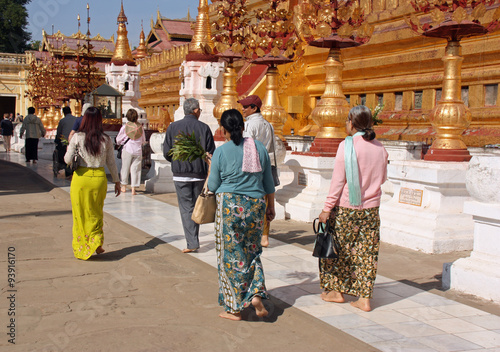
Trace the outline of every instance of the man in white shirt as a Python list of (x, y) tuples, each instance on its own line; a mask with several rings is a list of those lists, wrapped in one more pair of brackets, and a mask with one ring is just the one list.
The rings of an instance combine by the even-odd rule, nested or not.
[[(262, 100), (256, 95), (251, 95), (238, 101), (243, 107), (243, 116), (245, 119), (245, 129), (243, 135), (245, 137), (250, 137), (261, 142), (266, 148), (270, 156), (271, 161), (273, 162), (274, 144), (274, 131), (272, 126), (261, 114), (260, 109), (262, 106)], [(269, 244), (269, 239), (268, 239), (270, 228), (270, 224), (266, 219), (262, 237), (261, 245), (266, 248)]]

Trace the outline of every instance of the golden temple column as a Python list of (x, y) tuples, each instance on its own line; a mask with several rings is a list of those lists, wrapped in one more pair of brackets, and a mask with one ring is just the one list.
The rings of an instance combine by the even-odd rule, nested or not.
[(349, 111), (349, 105), (343, 92), (342, 87), (342, 71), (344, 67), (341, 56), (341, 52), (339, 48), (331, 48), (325, 66), (326, 75), (325, 82), (325, 90), (320, 100), (314, 109), (311, 114), (312, 120), (321, 128), (315, 138), (336, 138), (343, 139), (346, 137), (345, 124)]
[(272, 124), (275, 133), (279, 138), (283, 140), (283, 128), (288, 116), (284, 108), (281, 106), (278, 95), (278, 68), (275, 66), (270, 66), (267, 71), (266, 76), (266, 92), (261, 109), (261, 113), (266, 120)]
[(45, 128), (48, 129), (53, 129), (54, 127), (55, 110), (55, 106), (51, 105), (48, 110), (48, 111), (44, 116), (45, 121), (43, 123)]
[(328, 58), (325, 64), (326, 77), (325, 80), (325, 90), (319, 102), (317, 103), (310, 116), (313, 121), (319, 126), (319, 130), (312, 145), (308, 154), (319, 156), (328, 156), (335, 157), (339, 145), (346, 136), (345, 128), (345, 124), (350, 108), (342, 89), (342, 71), (344, 66), (342, 61), (340, 48), (336, 47), (331, 47), (329, 53)]
[(229, 62), (226, 66), (223, 75), (223, 89), (221, 93), (221, 96), (213, 111), (215, 117), (220, 125), (220, 119), (223, 112), (230, 109), (238, 109), (241, 113), (242, 109), (241, 104), (237, 103), (238, 98), (238, 94), (236, 89), (237, 83), (236, 84), (237, 75), (233, 66), (233, 62)]
[(436, 132), (436, 138), (424, 159), (432, 161), (469, 161), (471, 157), (461, 136), (464, 131), (469, 125), (472, 118), (469, 110), (461, 99), (461, 67), (463, 59), (461, 56), (461, 47), (458, 40), (454, 41), (448, 41), (445, 51), (445, 55), (442, 59), (444, 63), (444, 73), (442, 93), (441, 99), (433, 110), (430, 115), (430, 120), (433, 127)]

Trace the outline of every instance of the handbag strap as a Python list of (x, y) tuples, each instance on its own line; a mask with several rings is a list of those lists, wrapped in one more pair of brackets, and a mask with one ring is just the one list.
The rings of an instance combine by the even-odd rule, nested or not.
[(322, 233), (326, 232), (325, 231), (325, 224), (320, 222), (319, 223), (319, 218), (315, 218), (313, 222), (313, 230), (315, 234)]

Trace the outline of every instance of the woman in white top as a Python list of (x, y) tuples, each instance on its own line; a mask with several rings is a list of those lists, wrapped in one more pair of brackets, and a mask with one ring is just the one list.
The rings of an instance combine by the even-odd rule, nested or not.
[(114, 156), (114, 151), (112, 139), (104, 133), (103, 129), (101, 112), (96, 107), (91, 107), (86, 110), (80, 127), (71, 140), (64, 158), (65, 162), (69, 163), (77, 149), (82, 159), (80, 165), (73, 175), (70, 191), (73, 217), (73, 250), (76, 258), (86, 260), (95, 252), (99, 254), (104, 252), (103, 246), (103, 208), (107, 190), (107, 179), (104, 166), (108, 167), (115, 185), (115, 193), (117, 197), (120, 193), (120, 184)]
[(121, 183), (121, 192), (125, 194), (130, 172), (131, 182), (132, 195), (136, 195), (136, 188), (140, 186), (142, 163), (142, 145), (146, 143), (145, 134), (142, 125), (137, 122), (138, 118), (138, 112), (134, 109), (129, 109), (126, 115), (128, 122), (122, 126), (116, 138), (117, 144), (124, 145), (122, 152)]

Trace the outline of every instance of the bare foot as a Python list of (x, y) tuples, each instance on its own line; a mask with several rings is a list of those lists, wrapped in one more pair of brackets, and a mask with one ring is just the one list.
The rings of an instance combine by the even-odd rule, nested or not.
[(269, 245), (269, 239), (268, 235), (264, 235), (263, 233), (261, 241), (261, 246), (264, 247), (268, 247)]
[(34, 165), (35, 164), (37, 163), (37, 160), (34, 160), (32, 161)]
[(138, 194), (136, 193), (136, 189), (134, 188), (132, 188), (131, 194), (134, 195)]
[(97, 248), (96, 251), (97, 254), (101, 254), (105, 252), (105, 250), (101, 247), (103, 246), (101, 246)]
[(126, 192), (126, 188), (127, 187), (123, 186), (121, 188), (121, 193), (125, 193)]
[(265, 307), (260, 296), (254, 296), (251, 302), (255, 309), (258, 317), (266, 317), (268, 314), (268, 312)]
[(193, 248), (195, 249), (183, 249), (182, 252), (185, 253), (189, 253), (194, 252), (198, 250), (198, 248)]
[(360, 297), (357, 301), (350, 302), (351, 306), (355, 307), (364, 311), (367, 312), (371, 311), (371, 308), (369, 299)]
[(339, 303), (343, 303), (346, 301), (345, 300), (342, 293), (336, 291), (332, 291), (326, 292), (326, 291), (321, 294), (321, 297), (324, 301), (329, 302)]
[(223, 312), (219, 314), (219, 317), (235, 321), (239, 321), (243, 318), (241, 318), (241, 315), (242, 314), (238, 313)]

